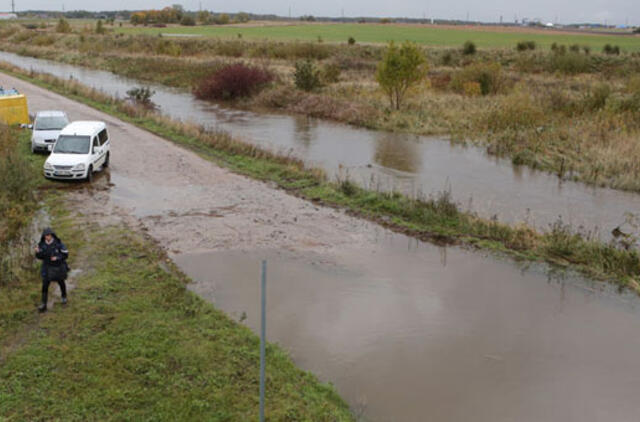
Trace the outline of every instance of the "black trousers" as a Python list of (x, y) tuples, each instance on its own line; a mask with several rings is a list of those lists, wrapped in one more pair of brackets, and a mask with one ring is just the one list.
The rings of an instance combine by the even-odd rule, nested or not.
[[(48, 292), (49, 286), (52, 281), (47, 278), (48, 277), (43, 277), (42, 290), (42, 303), (46, 305), (48, 298)], [(62, 281), (57, 281), (60, 287), (61, 293), (61, 295), (64, 299), (67, 295), (66, 288), (66, 284), (64, 280)]]

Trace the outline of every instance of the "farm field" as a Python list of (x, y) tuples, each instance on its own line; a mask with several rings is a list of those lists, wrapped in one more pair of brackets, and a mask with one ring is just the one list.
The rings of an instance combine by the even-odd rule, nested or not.
[(267, 39), (284, 41), (288, 40), (315, 41), (319, 39), (329, 42), (346, 42), (350, 36), (360, 43), (378, 43), (410, 41), (424, 45), (448, 47), (459, 46), (468, 40), (472, 40), (480, 47), (513, 47), (518, 41), (531, 40), (544, 47), (550, 47), (553, 43), (585, 45), (598, 50), (607, 44), (614, 44), (626, 51), (640, 51), (640, 37), (629, 35), (606, 35), (573, 33), (540, 29), (518, 30), (507, 28), (491, 28), (483, 27), (458, 29), (450, 27), (439, 27), (415, 25), (347, 24), (300, 24), (295, 25), (237, 26), (169, 26), (165, 28), (145, 27), (123, 27), (115, 30), (129, 34), (167, 34), (198, 35), (211, 37), (228, 38)]

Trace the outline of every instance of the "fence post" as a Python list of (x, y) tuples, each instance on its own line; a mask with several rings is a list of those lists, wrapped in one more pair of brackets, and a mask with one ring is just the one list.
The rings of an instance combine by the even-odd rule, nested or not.
[(260, 418), (260, 422), (264, 422), (265, 387), (265, 355), (266, 333), (266, 260), (262, 260), (261, 283), (261, 330), (260, 353)]

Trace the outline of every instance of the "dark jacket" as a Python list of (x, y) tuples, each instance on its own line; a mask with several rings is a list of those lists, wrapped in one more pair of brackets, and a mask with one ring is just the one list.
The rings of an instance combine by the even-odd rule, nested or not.
[[(66, 247), (51, 229), (48, 228), (43, 231), (39, 244), (38, 243), (39, 250), (36, 254), (36, 258), (42, 260), (41, 274), (43, 278), (47, 276), (49, 266), (59, 266), (64, 265), (65, 270), (69, 270), (66, 261), (68, 257), (68, 251)], [(45, 237), (48, 233), (53, 236), (53, 242), (50, 244), (46, 244)], [(56, 256), (56, 261), (51, 259)]]

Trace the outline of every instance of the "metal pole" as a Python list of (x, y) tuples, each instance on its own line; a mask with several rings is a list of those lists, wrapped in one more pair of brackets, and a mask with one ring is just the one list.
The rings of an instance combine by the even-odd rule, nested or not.
[(265, 354), (266, 332), (266, 260), (262, 260), (261, 283), (261, 330), (260, 353), (260, 422), (264, 422), (265, 387)]

